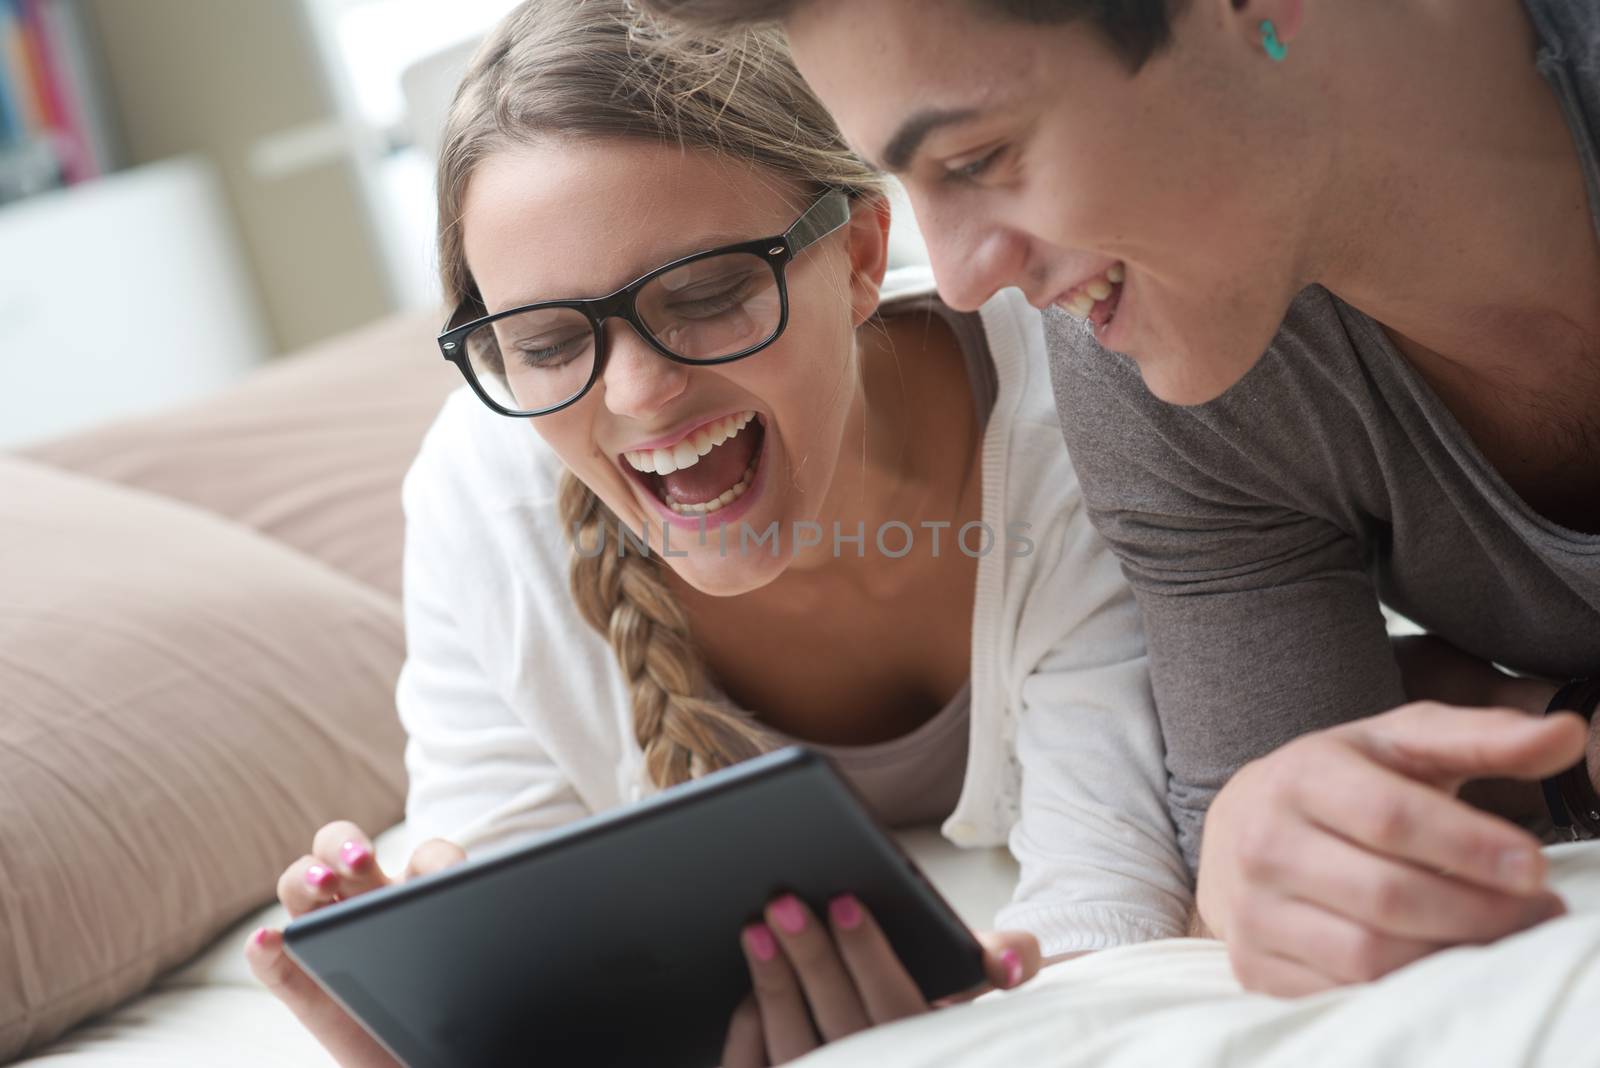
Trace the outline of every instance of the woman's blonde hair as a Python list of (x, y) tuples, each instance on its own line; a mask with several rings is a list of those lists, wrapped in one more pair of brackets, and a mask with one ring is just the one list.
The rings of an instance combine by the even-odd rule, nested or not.
[[(716, 153), (760, 165), (779, 178), (815, 188), (836, 187), (853, 194), (881, 193), (880, 178), (849, 150), (831, 119), (802, 82), (775, 31), (755, 31), (729, 43), (661, 33), (626, 0), (526, 0), (499, 24), (474, 57), (453, 102), (444, 133), (438, 171), (438, 246), (444, 295), (452, 308), (482, 300), (466, 263), (460, 222), (463, 197), (477, 165), (497, 151), (554, 136), (637, 137)], [(760, 752), (762, 736), (746, 718), (706, 697), (706, 673), (683, 611), (666, 583), (658, 560), (621, 533), (621, 523), (587, 486), (569, 471), (563, 477), (559, 504), (563, 526), (587, 551), (573, 554), (570, 585), (580, 611), (610, 642), (631, 689), (635, 733), (653, 783), (669, 786)]]

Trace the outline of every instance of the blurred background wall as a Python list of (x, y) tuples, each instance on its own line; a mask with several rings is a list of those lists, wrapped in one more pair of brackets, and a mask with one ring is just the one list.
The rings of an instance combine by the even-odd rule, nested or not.
[(476, 41), (516, 0), (0, 0), (0, 447), (203, 395), (266, 360), (396, 313), (436, 308), (432, 150), (448, 98)]
[[(0, 0), (0, 448), (204, 396), (274, 357), (398, 313), (442, 318), (435, 275), (433, 157), (449, 100), (477, 41), (517, 0)], [(920, 247), (907, 210), (893, 238)]]
[(283, 132), (318, 127), (337, 116), (331, 74), (319, 60), (305, 11), (297, 0), (87, 0), (86, 7), (100, 42), (114, 121), (120, 129), (126, 164), (135, 166), (186, 153), (201, 153), (217, 167), (258, 294), (273, 349), (287, 350), (366, 322), (394, 308), (396, 301), (380, 251), (380, 240), (352, 158), (346, 153), (305, 151), (280, 170), (262, 166), (257, 144)]

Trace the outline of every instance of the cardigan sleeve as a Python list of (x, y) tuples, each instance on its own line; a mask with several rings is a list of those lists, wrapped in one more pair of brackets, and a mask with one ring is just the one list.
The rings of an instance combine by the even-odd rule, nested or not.
[(997, 926), (1034, 932), (1047, 956), (1185, 934), (1193, 891), (1165, 802), (1166, 782), (1161, 734), (1152, 698), (1137, 605), (1111, 553), (1078, 506), (1036, 548), (1038, 562), (1021, 611), (1017, 640), (1016, 751), (1021, 768), (1020, 814), (1009, 839), (1022, 873), (1012, 902), (998, 913)]
[(536, 732), (496, 687), (481, 655), (485, 618), (495, 614), (474, 609), (475, 593), (505, 586), (498, 555), (487, 542), (480, 507), (458, 465), (470, 452), (452, 447), (446, 419), (441, 419), (408, 475), (403, 492), (406, 521), (403, 598), (408, 651), (397, 688), (397, 709), (408, 735), (406, 763), (410, 781), (406, 810), (411, 845), (435, 836), (454, 841), (470, 853), (564, 825), (590, 814), (572, 784), (541, 744)]

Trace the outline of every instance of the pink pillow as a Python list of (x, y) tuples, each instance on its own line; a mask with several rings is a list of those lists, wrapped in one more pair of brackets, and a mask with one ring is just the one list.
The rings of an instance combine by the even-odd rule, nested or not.
[(458, 371), (443, 359), (433, 340), (439, 317), (416, 314), (392, 318), (326, 342), (298, 356), (276, 360), (238, 386), (182, 408), (112, 424), (23, 450), (29, 459), (184, 501), (249, 527), (398, 598), (403, 538), (400, 481), (448, 392), (464, 383)]
[(170, 500), (0, 456), (0, 1063), (46, 1042), (80, 1020), (114, 1006), (199, 950), (240, 916), (272, 899), (277, 873), (306, 849), (317, 826), (344, 817), (378, 830), (400, 819), (404, 802), (403, 735), (393, 708), (393, 687), (404, 652), (398, 605), (363, 584), (232, 523)]

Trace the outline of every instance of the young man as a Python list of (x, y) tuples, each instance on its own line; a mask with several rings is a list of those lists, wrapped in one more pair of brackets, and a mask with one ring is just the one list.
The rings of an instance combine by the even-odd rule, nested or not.
[[(802, 71), (863, 155), (904, 180), (928, 239), (945, 300), (973, 308), (1001, 286), (1019, 285), (1036, 305), (1062, 307), (1051, 325), (1057, 402), (1089, 503), (1140, 596), (1168, 751), (1172, 814), (1198, 879), (1200, 911), (1250, 987), (1291, 994), (1374, 977), (1444, 946), (1494, 939), (1558, 913), (1533, 836), (1454, 798), (1466, 779), (1523, 779), (1481, 801), (1514, 818), (1545, 810), (1537, 779), (1586, 834), (1599, 760), (1592, 727), (1570, 714), (1531, 718), (1552, 702), (1592, 715), (1600, 688), (1561, 684), (1600, 670), (1600, 7), (1580, 0), (653, 0), (645, 6), (710, 27), (781, 21)], [(1407, 648), (1390, 643), (1380, 598), (1443, 640)]]

